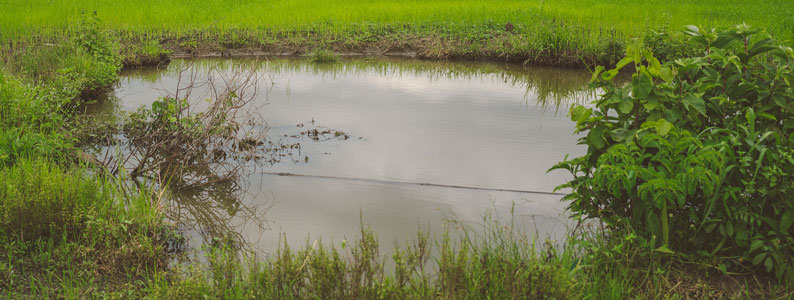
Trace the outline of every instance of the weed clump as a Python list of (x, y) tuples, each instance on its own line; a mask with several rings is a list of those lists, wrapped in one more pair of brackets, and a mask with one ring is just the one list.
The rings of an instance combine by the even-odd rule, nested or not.
[(309, 53), (308, 56), (310, 60), (316, 63), (330, 63), (339, 61), (339, 56), (331, 51), (322, 49), (316, 49)]

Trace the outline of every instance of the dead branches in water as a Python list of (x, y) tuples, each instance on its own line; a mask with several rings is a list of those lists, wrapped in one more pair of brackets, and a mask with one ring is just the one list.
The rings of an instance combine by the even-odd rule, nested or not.
[(126, 143), (122, 160), (116, 165), (128, 167), (132, 178), (147, 177), (169, 178), (170, 185), (182, 187), (196, 187), (234, 179), (249, 167), (247, 163), (266, 139), (267, 125), (258, 110), (264, 103), (255, 103), (263, 76), (255, 70), (235, 70), (229, 73), (211, 70), (201, 75), (190, 65), (180, 71), (176, 90), (157, 100), (149, 107), (143, 107), (128, 116), (123, 127)]

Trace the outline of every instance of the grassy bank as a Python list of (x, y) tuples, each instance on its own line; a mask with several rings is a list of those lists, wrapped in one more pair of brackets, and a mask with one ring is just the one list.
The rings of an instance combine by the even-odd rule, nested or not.
[[(351, 0), (330, 2), (314, 1), (273, 1), (227, 2), (214, 0), (193, 2), (175, 1), (6, 1), (3, 5), (7, 13), (0, 17), (0, 39), (25, 44), (29, 42), (56, 43), (80, 24), (80, 12), (97, 12), (106, 29), (112, 30), (128, 53), (151, 52), (157, 45), (183, 55), (278, 54), (306, 54), (319, 49), (373, 54), (400, 53), (425, 58), (493, 59), (561, 66), (576, 66), (614, 63), (621, 57), (627, 41), (633, 36), (657, 41), (657, 52), (674, 57), (685, 48), (675, 46), (682, 40), (673, 36), (685, 25), (693, 24), (703, 27), (727, 26), (744, 22), (767, 29), (781, 39), (794, 38), (794, 18), (786, 12), (794, 10), (794, 5), (789, 1), (634, 1), (478, 1), (363, 1)], [(137, 59), (130, 59), (129, 64), (134, 65)]]
[(116, 79), (120, 66), (117, 54), (101, 40), (102, 36), (89, 34), (67, 46), (38, 49), (29, 56), (16, 60), (6, 59), (0, 68), (0, 237), (0, 294), (10, 299), (25, 298), (84, 298), (127, 289), (147, 272), (164, 268), (167, 261), (163, 248), (170, 232), (164, 224), (152, 193), (148, 190), (126, 185), (122, 179), (114, 177), (84, 162), (80, 157), (73, 138), (81, 129), (75, 126), (77, 108), (87, 101), (99, 100)]

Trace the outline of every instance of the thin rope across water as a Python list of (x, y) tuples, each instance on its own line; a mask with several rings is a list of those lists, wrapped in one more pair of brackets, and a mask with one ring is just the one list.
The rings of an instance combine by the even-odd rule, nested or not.
[(567, 194), (554, 192), (532, 191), (528, 190), (508, 189), (467, 186), (430, 183), (410, 182), (374, 179), (335, 176), (313, 175), (279, 172), (263, 172), (261, 174), (288, 177), (304, 177), (329, 179), (357, 181), (392, 184), (411, 185), (452, 188), (476, 190), (522, 193), (533, 194), (552, 195), (563, 196)]

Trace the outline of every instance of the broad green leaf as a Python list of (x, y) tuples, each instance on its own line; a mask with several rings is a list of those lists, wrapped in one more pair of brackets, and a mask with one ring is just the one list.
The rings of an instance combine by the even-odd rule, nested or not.
[(773, 43), (773, 40), (769, 38), (758, 41), (754, 44), (748, 52), (748, 58), (751, 58), (759, 54), (773, 50), (778, 48), (776, 48), (776, 47), (769, 45)]
[(770, 120), (777, 121), (777, 119), (773, 114), (762, 112), (758, 113), (757, 112), (757, 116), (762, 118)]
[(655, 109), (658, 105), (658, 101), (653, 101), (655, 102), (648, 101), (650, 102), (645, 103), (643, 106), (645, 109), (650, 111), (651, 110)]
[(746, 111), (745, 116), (747, 120), (749, 127), (750, 125), (750, 130), (751, 132), (755, 132), (755, 127), (756, 115), (753, 109), (752, 108), (748, 108)]
[(764, 252), (757, 254), (752, 260), (752, 264), (757, 266), (758, 265), (762, 262), (767, 255), (765, 252)]
[(636, 62), (640, 62), (642, 58), (643, 43), (641, 39), (637, 38), (634, 38), (627, 44), (626, 49), (627, 57), (631, 57), (632, 60)]
[(633, 87), (634, 96), (639, 99), (643, 99), (647, 97), (650, 93), (653, 87), (653, 82), (648, 76), (643, 73), (638, 73), (640, 74), (635, 74), (632, 81)]
[(647, 59), (649, 63), (648, 70), (651, 75), (655, 77), (659, 77), (661, 69), (661, 65), (659, 61), (659, 60), (654, 57), (650, 56), (649, 56), (645, 58)]
[(787, 99), (779, 94), (776, 94), (772, 96), (772, 98), (773, 102), (779, 106), (785, 108), (788, 106), (788, 102)]
[(627, 56), (619, 61), (616, 65), (615, 68), (615, 70), (619, 70), (628, 64), (634, 61), (635, 60), (631, 57)]
[(757, 239), (751, 242), (750, 250), (749, 251), (750, 253), (755, 252), (755, 251), (763, 246), (763, 242), (761, 240), (757, 240)]
[(571, 120), (577, 123), (577, 125), (581, 124), (582, 123), (588, 119), (591, 115), (592, 114), (592, 110), (583, 106), (579, 105), (577, 105), (571, 108)]
[(705, 116), (706, 114), (706, 109), (705, 102), (700, 96), (693, 94), (689, 94), (684, 97), (683, 102), (685, 106), (688, 110), (691, 108), (693, 108), (701, 114)]
[(673, 81), (674, 79), (674, 73), (672, 68), (668, 67), (662, 67), (659, 71), (659, 77), (663, 80), (669, 83)]
[(725, 49), (729, 48), (731, 44), (740, 40), (741, 38), (742, 37), (727, 35), (723, 35), (719, 37), (713, 42), (711, 44), (712, 47), (717, 48)]
[(614, 93), (606, 99), (605, 103), (610, 104), (612, 104), (621, 103), (623, 100), (622, 90), (620, 89), (616, 89)]
[(587, 137), (589, 144), (596, 147), (597, 148), (603, 148), (605, 145), (605, 141), (603, 137), (603, 133), (604, 129), (602, 126), (597, 126), (590, 130)]
[(702, 35), (699, 28), (693, 25), (687, 25), (685, 30), (684, 33), (690, 35), (694, 37), (697, 37), (702, 36)]
[(771, 257), (767, 257), (767, 258), (764, 262), (765, 269), (767, 272), (771, 272), (773, 268), (773, 262)]
[(735, 229), (735, 235), (737, 243), (741, 246), (742, 245), (746, 244), (748, 241), (749, 236), (748, 235), (748, 231), (744, 228), (740, 226), (736, 226)]
[(667, 135), (674, 125), (663, 118), (656, 121), (655, 129), (659, 135), (663, 136)]
[(621, 113), (627, 114), (631, 113), (632, 110), (634, 106), (632, 99), (625, 99), (618, 105), (618, 109), (619, 109)]
[(619, 128), (612, 131), (612, 135), (615, 140), (620, 141), (624, 141), (630, 137), (635, 133), (635, 130), (630, 130), (623, 128)]
[(667, 254), (675, 254), (675, 252), (667, 247), (668, 246), (663, 245), (655, 249), (656, 252), (659, 252)]
[(608, 81), (612, 80), (617, 74), (618, 76), (618, 70), (614, 69), (608, 71), (604, 72), (603, 71), (602, 78), (603, 80)]
[(780, 230), (786, 233), (794, 222), (794, 210), (790, 209), (788, 209), (784, 212), (780, 221)]

